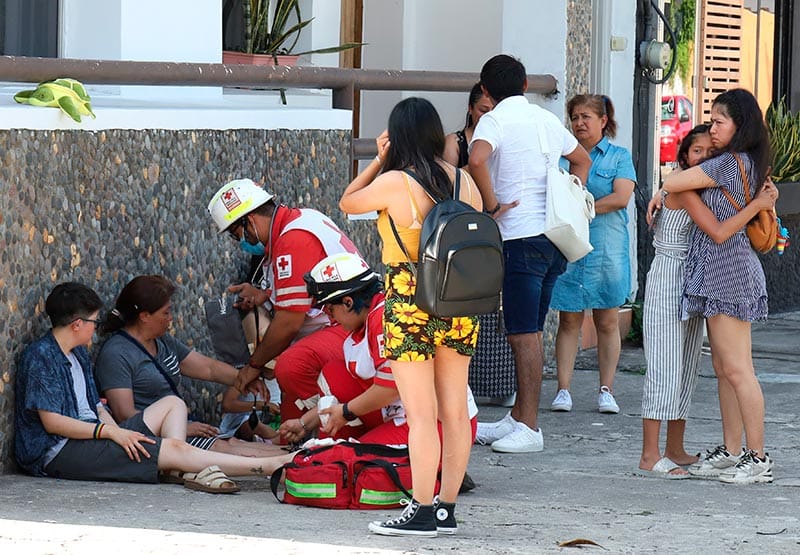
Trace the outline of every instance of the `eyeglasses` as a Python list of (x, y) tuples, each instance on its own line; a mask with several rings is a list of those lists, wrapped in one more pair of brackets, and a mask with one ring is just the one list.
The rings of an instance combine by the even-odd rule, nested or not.
[(231, 238), (238, 242), (241, 240), (238, 234), (239, 227), (244, 227), (242, 220), (239, 220), (227, 229), (227, 232)]
[(92, 319), (80, 317), (79, 317), (75, 319), (78, 320), (89, 323), (93, 323), (95, 326), (99, 326), (101, 324), (101, 320), (99, 319)]

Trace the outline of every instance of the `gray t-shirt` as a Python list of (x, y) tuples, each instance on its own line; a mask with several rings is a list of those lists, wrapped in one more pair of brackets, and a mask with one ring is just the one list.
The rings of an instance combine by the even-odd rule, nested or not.
[[(134, 405), (137, 410), (142, 410), (164, 397), (174, 394), (167, 381), (149, 357), (137, 346), (120, 334), (114, 334), (102, 347), (95, 364), (95, 375), (98, 388), (101, 394), (107, 390), (120, 388), (133, 390)], [(156, 359), (177, 387), (180, 381), (180, 364), (192, 350), (169, 334), (156, 339), (157, 350)]]

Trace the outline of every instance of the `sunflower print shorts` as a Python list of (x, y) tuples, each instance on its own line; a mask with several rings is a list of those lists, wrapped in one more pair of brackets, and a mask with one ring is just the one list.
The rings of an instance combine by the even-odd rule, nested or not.
[(386, 264), (385, 295), (385, 303), (383, 323), (385, 357), (390, 360), (405, 361), (425, 361), (433, 358), (437, 346), (447, 346), (466, 356), (472, 356), (475, 351), (479, 328), (477, 316), (444, 318), (432, 316), (422, 311), (414, 304), (415, 282), (408, 263)]

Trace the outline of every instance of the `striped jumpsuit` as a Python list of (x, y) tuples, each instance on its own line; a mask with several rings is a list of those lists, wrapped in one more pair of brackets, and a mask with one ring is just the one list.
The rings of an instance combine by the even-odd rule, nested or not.
[(685, 261), (694, 224), (685, 210), (671, 210), (664, 205), (657, 220), (654, 241), (655, 255), (647, 276), (643, 315), (644, 350), (647, 364), (642, 401), (642, 418), (660, 420), (686, 419), (697, 380), (703, 335), (703, 319), (698, 315), (682, 322), (681, 309)]

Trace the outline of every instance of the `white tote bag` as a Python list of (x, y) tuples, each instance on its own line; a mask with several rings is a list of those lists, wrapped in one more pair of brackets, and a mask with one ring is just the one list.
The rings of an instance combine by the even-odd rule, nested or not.
[(570, 174), (551, 161), (548, 141), (542, 124), (538, 128), (539, 142), (546, 161), (547, 171), (545, 226), (545, 235), (562, 253), (569, 262), (575, 262), (593, 250), (589, 240), (589, 224), (595, 215), (594, 197), (582, 184), (578, 177)]

